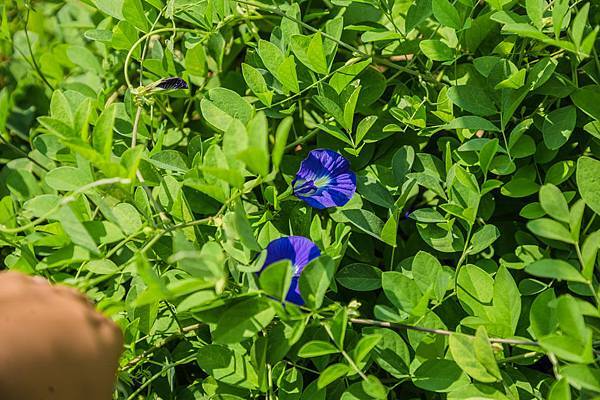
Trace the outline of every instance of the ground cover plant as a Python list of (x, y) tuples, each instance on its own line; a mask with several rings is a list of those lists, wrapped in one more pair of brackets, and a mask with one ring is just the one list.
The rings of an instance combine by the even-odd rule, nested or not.
[(600, 150), (600, 68), (597, 39), (600, 11), (599, 1), (493, 0), (305, 0), (115, 0), (23, 1), (7, 0), (2, 3), (0, 34), (0, 268), (24, 271), (79, 288), (122, 327), (126, 343), (114, 399), (550, 399), (593, 398), (600, 395), (599, 342)]

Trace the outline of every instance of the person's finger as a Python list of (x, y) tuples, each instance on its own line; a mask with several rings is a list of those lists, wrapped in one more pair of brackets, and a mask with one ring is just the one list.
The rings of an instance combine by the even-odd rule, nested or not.
[(60, 285), (56, 285), (52, 288), (59, 294), (68, 298), (70, 298), (88, 306), (92, 307), (93, 305), (90, 299), (78, 290), (74, 288), (68, 286)]
[(26, 283), (31, 278), (25, 274), (21, 272), (11, 270), (8, 270), (0, 272), (0, 281), (3, 282)]
[(39, 276), (31, 276), (31, 282), (32, 282), (39, 285), (50, 285), (50, 283), (46, 278)]

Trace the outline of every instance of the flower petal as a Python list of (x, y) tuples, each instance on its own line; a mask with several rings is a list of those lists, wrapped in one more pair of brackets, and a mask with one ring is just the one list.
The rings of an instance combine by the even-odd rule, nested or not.
[(341, 155), (334, 151), (326, 149), (317, 149), (309, 152), (309, 153), (306, 159), (302, 161), (300, 168), (296, 176), (297, 179), (314, 180), (325, 177), (334, 177), (338, 175), (349, 171), (349, 162)]
[(288, 293), (286, 297), (286, 301), (299, 305), (304, 304), (299, 287), (299, 277), (304, 267), (311, 261), (320, 255), (320, 250), (313, 242), (306, 238), (301, 236), (290, 236), (276, 239), (270, 242), (266, 249), (267, 255), (264, 263), (261, 272), (269, 265), (275, 262), (286, 259), (291, 261), (294, 272)]
[(167, 90), (176, 89), (187, 89), (188, 87), (187, 83), (182, 79), (177, 77), (171, 77), (169, 78), (165, 78), (160, 81), (157, 85), (157, 87), (163, 89)]
[(289, 302), (299, 305), (304, 305), (304, 301), (301, 295), (299, 287), (299, 277), (293, 277), (290, 286), (289, 290), (286, 296), (286, 301)]
[(267, 247), (267, 256), (263, 268), (275, 262), (286, 259), (290, 260), (294, 268), (294, 276), (299, 276), (303, 268), (312, 260), (320, 255), (320, 250), (313, 242), (306, 238), (301, 236), (290, 236), (276, 239), (271, 241)]
[(292, 183), (295, 195), (312, 207), (320, 209), (345, 205), (351, 199), (355, 192), (356, 188), (356, 177), (354, 173), (349, 170), (349, 162), (341, 155), (331, 150), (323, 149), (318, 149), (310, 152), (307, 158), (302, 161), (300, 168), (295, 178)]

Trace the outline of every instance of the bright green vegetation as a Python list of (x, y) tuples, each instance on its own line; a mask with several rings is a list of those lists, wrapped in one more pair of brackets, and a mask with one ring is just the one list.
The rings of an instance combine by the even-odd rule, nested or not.
[[(600, 395), (600, 288), (597, 251), (600, 245), (600, 66), (597, 37), (600, 14), (599, 1), (539, 0), (414, 0), (308, 0), (300, 2), (243, 0), (112, 0), (26, 1), (5, 0), (0, 7), (0, 252), (3, 267), (39, 275), (80, 288), (123, 328), (126, 342), (115, 399), (278, 399), (282, 400), (359, 399), (590, 399)], [(345, 155), (357, 177), (357, 192), (346, 206), (324, 210), (312, 209), (291, 194), (290, 184), (309, 149), (328, 148)], [(300, 283), (305, 306), (281, 305), (291, 279), (288, 263), (275, 263), (258, 279), (262, 251), (272, 240), (288, 234), (309, 237), (324, 253), (304, 270)], [(158, 90), (157, 81), (170, 77), (184, 78), (189, 89)]]

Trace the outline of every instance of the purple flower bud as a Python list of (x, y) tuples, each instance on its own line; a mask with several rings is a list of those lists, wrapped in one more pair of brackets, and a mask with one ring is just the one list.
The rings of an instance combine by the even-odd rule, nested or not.
[(157, 86), (159, 88), (167, 90), (182, 89), (187, 89), (188, 87), (187, 83), (183, 79), (176, 77), (169, 77), (171, 78), (166, 78), (160, 81)]

